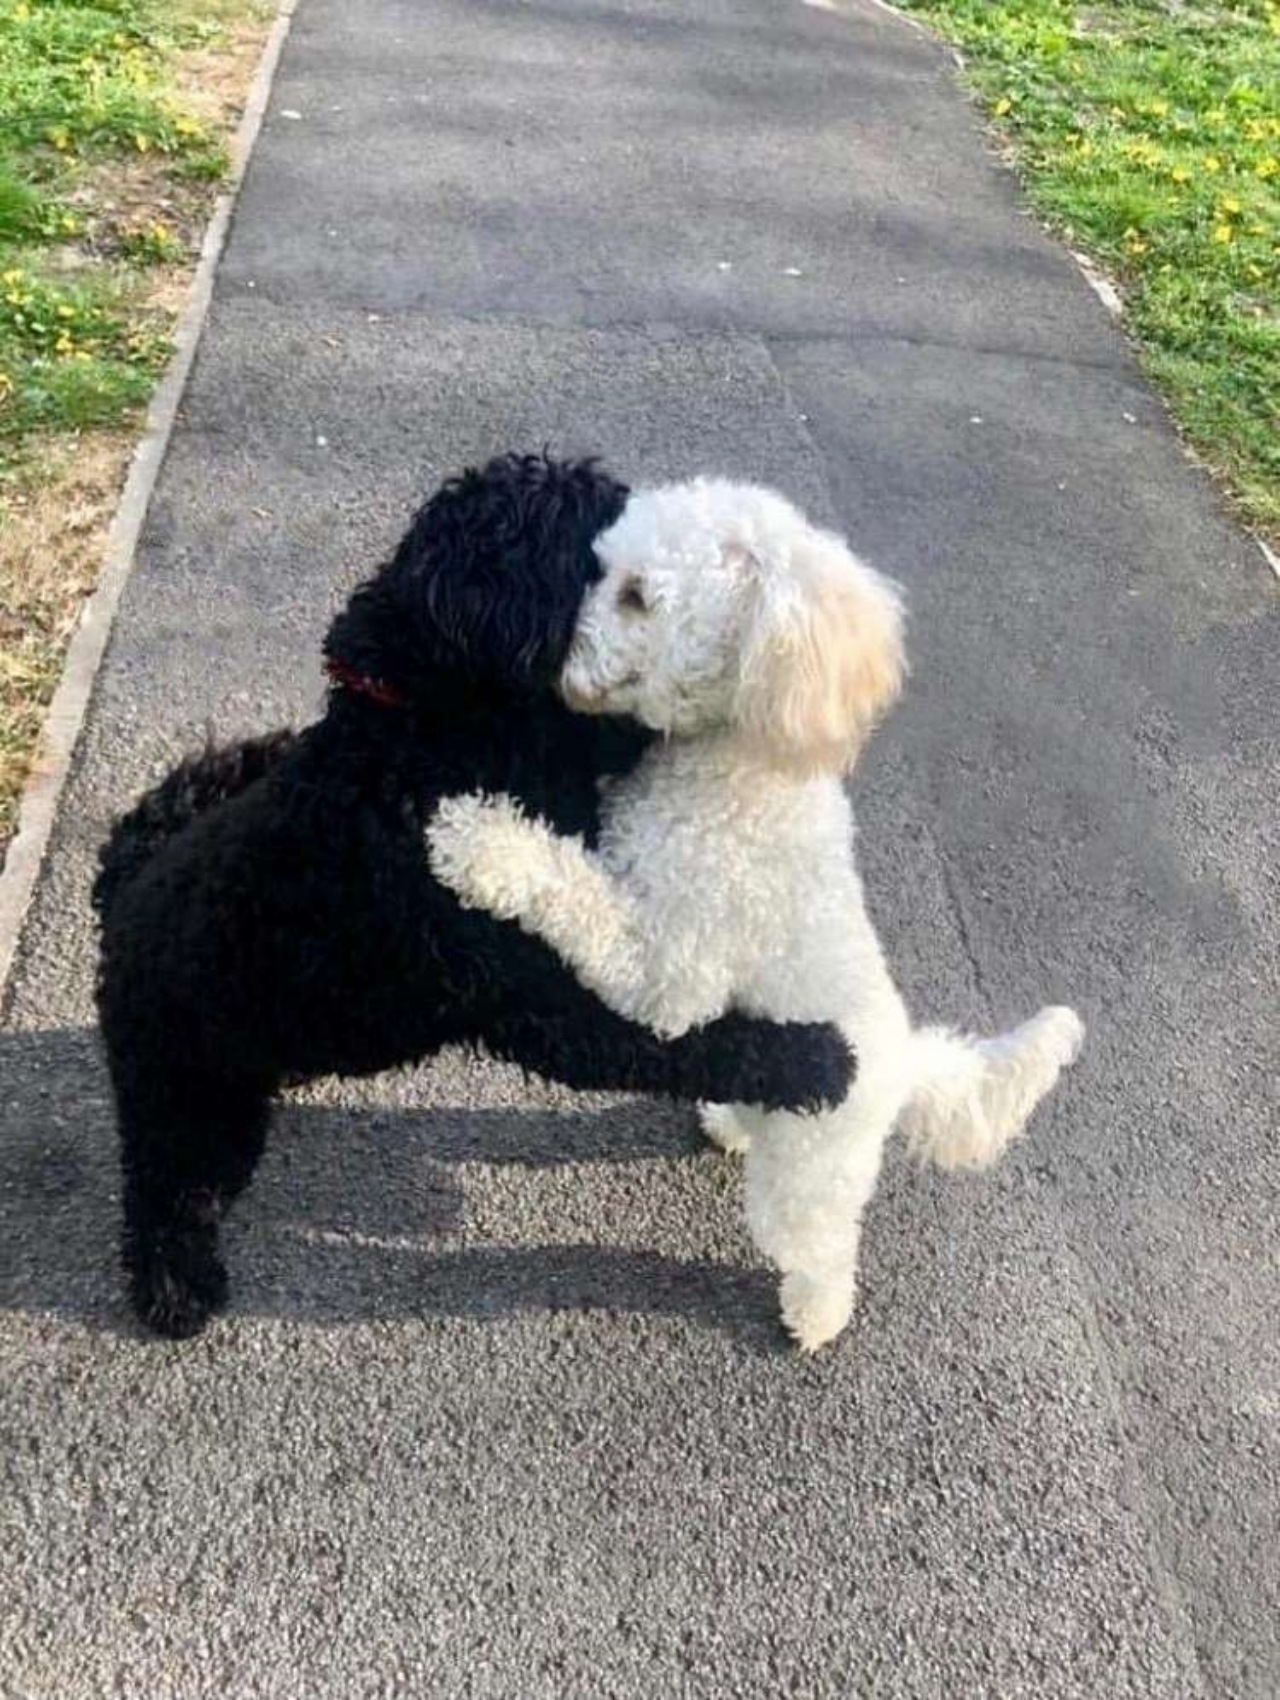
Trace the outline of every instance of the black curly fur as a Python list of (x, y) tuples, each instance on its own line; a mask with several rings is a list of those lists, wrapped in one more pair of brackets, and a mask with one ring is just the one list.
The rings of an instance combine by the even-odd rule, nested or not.
[(405, 706), (388, 707), (342, 685), (331, 689), (324, 717), (306, 728), (206, 751), (183, 763), (118, 822), (103, 852), (95, 894), (103, 929), (97, 999), (119, 1112), (124, 1183), (124, 1259), (135, 1309), (146, 1325), (175, 1338), (195, 1333), (226, 1300), (227, 1278), (218, 1253), (218, 1219), (250, 1179), (265, 1143), (271, 1097), (285, 1078), (361, 1074), (420, 1059), (451, 1043), (475, 1045), (571, 1085), (803, 1108), (844, 1097), (852, 1060), (834, 1028), (801, 1024), (774, 1026), (734, 1014), (667, 1044), (595, 1001), (542, 943), (483, 913), (465, 910), (429, 873), (421, 830), (441, 795), (478, 789), (509, 792), (563, 833), (596, 834), (598, 778), (632, 767), (649, 736), (635, 725), (572, 716), (552, 692), (586, 586), (599, 574), (591, 542), (620, 512), (627, 490), (594, 464), (507, 456), (445, 485), (420, 511), (390, 562), (358, 591), (331, 625), (328, 656), (399, 691)]

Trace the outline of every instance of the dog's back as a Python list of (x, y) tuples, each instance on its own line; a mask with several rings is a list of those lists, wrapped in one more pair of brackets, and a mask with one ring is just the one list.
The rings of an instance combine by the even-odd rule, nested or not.
[(102, 917), (108, 913), (121, 887), (130, 882), (161, 846), (211, 808), (239, 794), (263, 777), (295, 744), (296, 734), (288, 728), (227, 745), (208, 744), (205, 749), (184, 759), (117, 821), (99, 854), (99, 870), (92, 892), (93, 907)]

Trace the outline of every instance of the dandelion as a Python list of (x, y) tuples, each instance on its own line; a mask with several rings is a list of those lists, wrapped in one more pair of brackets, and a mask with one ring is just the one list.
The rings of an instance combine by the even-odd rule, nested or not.
[(1243, 210), (1241, 202), (1235, 196), (1224, 196), (1220, 202), (1220, 212), (1228, 217), (1239, 216)]
[(1186, 184), (1190, 179), (1190, 173), (1185, 167), (1175, 167), (1170, 174), (1173, 181), (1178, 184)]
[(1233, 230), (1229, 224), (1217, 224), (1212, 231), (1212, 239), (1215, 244), (1225, 245), (1231, 243), (1233, 239)]
[(1211, 154), (1204, 157), (1203, 164), (1205, 171), (1211, 174), (1219, 174), (1223, 169), (1221, 159), (1215, 155)]
[(1280, 160), (1270, 156), (1260, 161), (1255, 168), (1254, 175), (1263, 181), (1267, 181), (1280, 174)]
[(0, 282), (10, 286), (22, 283), (24, 276), (23, 271), (19, 268), (12, 268), (0, 274)]
[(1007, 97), (1003, 97), (996, 102), (993, 110), (996, 116), (1005, 116), (1012, 110), (1012, 101)]

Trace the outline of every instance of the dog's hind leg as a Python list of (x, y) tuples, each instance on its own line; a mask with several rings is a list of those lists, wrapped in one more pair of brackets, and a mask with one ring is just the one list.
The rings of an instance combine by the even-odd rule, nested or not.
[(911, 1038), (912, 1082), (899, 1122), (911, 1148), (944, 1169), (983, 1167), (995, 1161), (1021, 1131), (1039, 1101), (1052, 1089), (1062, 1069), (1075, 1060), (1084, 1036), (1083, 1024), (1072, 1009), (1051, 1005), (1015, 1029), (993, 1038), (974, 1038), (937, 1027), (920, 1028)]
[(708, 1141), (727, 1155), (741, 1155), (746, 1153), (751, 1143), (751, 1134), (732, 1105), (703, 1103), (698, 1108), (698, 1117), (701, 1128)]
[(162, 1090), (118, 1094), (124, 1189), (123, 1259), (133, 1306), (142, 1323), (155, 1332), (177, 1340), (195, 1335), (227, 1301), (227, 1276), (218, 1251), (218, 1224), (233, 1200), (248, 1184), (264, 1147), (271, 1102), (265, 1093), (239, 1085), (205, 1079), (165, 1083)]
[(788, 1117), (752, 1118), (751, 1140), (746, 1156), (747, 1218), (754, 1242), (781, 1270), (780, 1308), (783, 1323), (800, 1349), (809, 1353), (836, 1337), (848, 1323), (855, 1304), (858, 1255), (863, 1212), (875, 1189), (889, 1122), (878, 1123), (869, 1111), (853, 1115), (848, 1104), (832, 1114), (801, 1120)]

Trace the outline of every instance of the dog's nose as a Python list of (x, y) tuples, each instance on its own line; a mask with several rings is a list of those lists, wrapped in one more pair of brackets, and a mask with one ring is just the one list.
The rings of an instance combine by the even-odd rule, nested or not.
[(599, 710), (601, 700), (600, 693), (584, 687), (567, 671), (561, 678), (560, 691), (564, 701), (572, 709), (578, 712), (589, 713)]

